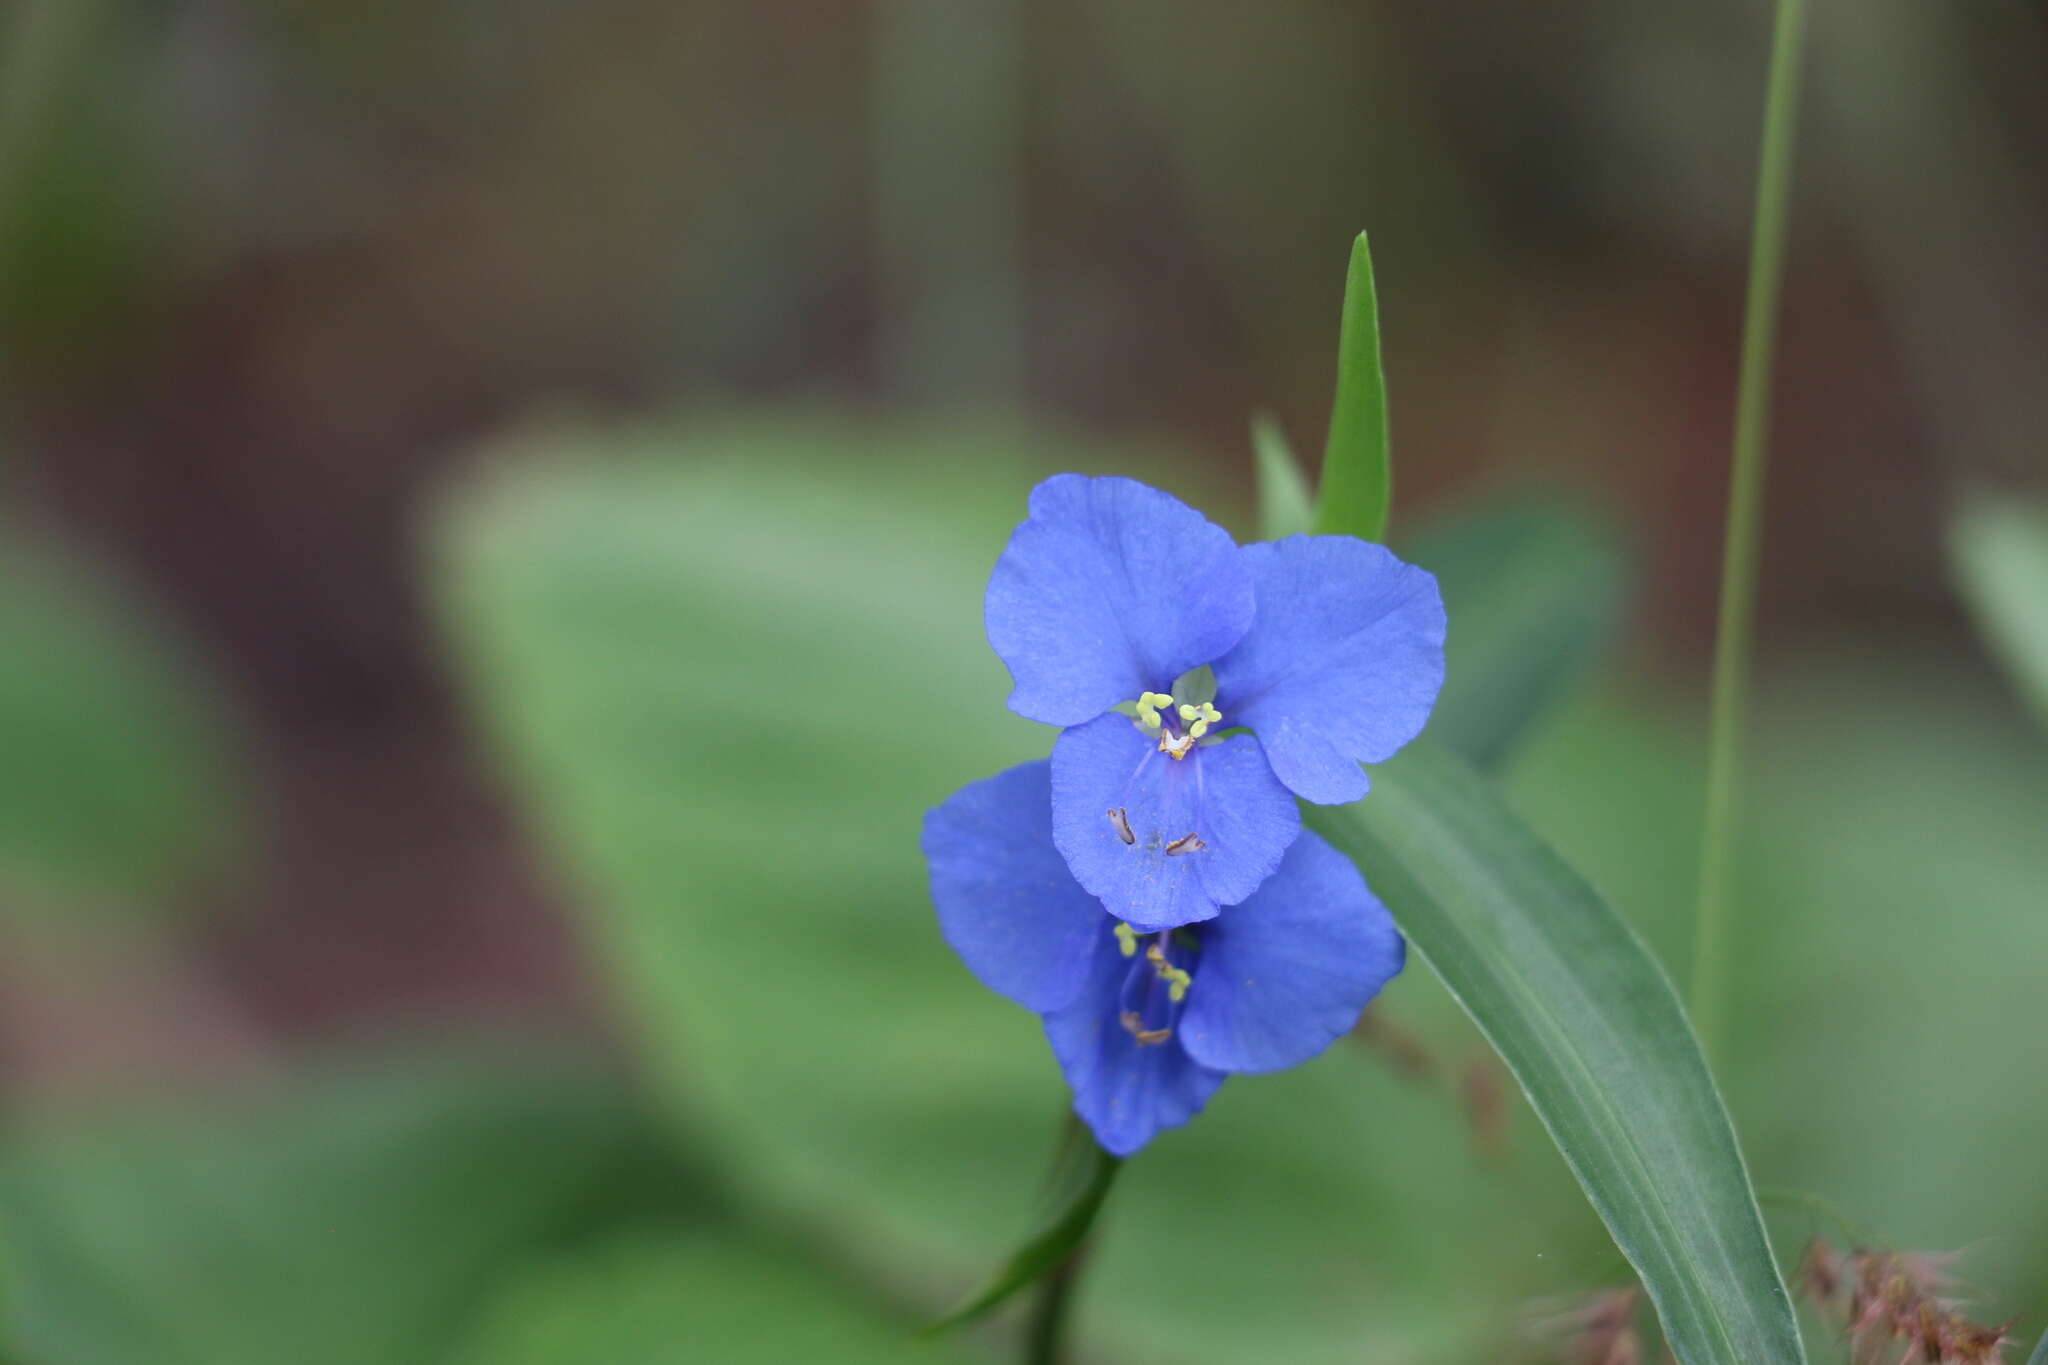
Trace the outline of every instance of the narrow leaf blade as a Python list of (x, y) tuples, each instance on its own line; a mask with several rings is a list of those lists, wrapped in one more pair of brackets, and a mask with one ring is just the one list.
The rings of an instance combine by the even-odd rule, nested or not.
[(1256, 463), (1260, 538), (1269, 541), (1310, 531), (1314, 520), (1313, 502), (1307, 481), (1281, 427), (1271, 414), (1259, 413), (1252, 421), (1252, 439)]
[(1374, 542), (1384, 538), (1391, 496), (1391, 478), (1387, 400), (1382, 366), (1376, 293), (1368, 238), (1363, 232), (1354, 242), (1347, 277), (1340, 334), (1335, 394), (1324, 457), (1315, 530), (1325, 534), (1349, 534)]
[(979, 1318), (1069, 1259), (1084, 1243), (1122, 1162), (1101, 1149), (1075, 1125), (1070, 1125), (1068, 1142), (1055, 1177), (1053, 1199), (1039, 1231), (1023, 1244), (980, 1291), (926, 1329), (927, 1334), (940, 1332)]
[(2028, 1365), (2048, 1365), (2048, 1332), (2044, 1334), (2029, 1358)]
[(1365, 801), (1348, 807), (1311, 808), (1311, 822), (1360, 864), (1406, 933), (1506, 1061), (1662, 1316), (1668, 1342), (1685, 1365), (1775, 1365), (1805, 1360), (1790, 1302), (1769, 1246), (1732, 1127), (1672, 987), (1640, 940), (1586, 882), (1525, 826), (1487, 783), (1451, 754), (1423, 741), (1373, 772), (1374, 791)]

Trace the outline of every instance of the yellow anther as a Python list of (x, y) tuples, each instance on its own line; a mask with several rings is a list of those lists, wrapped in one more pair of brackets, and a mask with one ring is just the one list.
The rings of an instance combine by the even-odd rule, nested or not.
[(1210, 702), (1204, 702), (1197, 705), (1182, 704), (1178, 708), (1178, 714), (1184, 722), (1191, 723), (1188, 732), (1190, 737), (1199, 739), (1204, 735), (1212, 724), (1220, 722), (1222, 718), (1221, 714)]
[(1156, 730), (1161, 726), (1160, 709), (1174, 704), (1171, 694), (1144, 691), (1136, 702), (1137, 720), (1140, 726), (1147, 730)]
[(1128, 923), (1118, 922), (1114, 932), (1119, 944), (1122, 955), (1128, 958), (1135, 956), (1137, 950), (1136, 933)]
[(1146, 956), (1157, 977), (1169, 984), (1169, 997), (1171, 1001), (1178, 1002), (1184, 999), (1192, 982), (1191, 974), (1169, 962), (1159, 944), (1155, 943), (1147, 948)]

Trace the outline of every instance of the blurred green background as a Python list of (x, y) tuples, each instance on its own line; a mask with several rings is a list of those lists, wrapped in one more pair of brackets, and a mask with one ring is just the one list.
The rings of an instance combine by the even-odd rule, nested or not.
[[(1528, 622), (1568, 614), (1604, 659), (1505, 761), (1513, 798), (1685, 975), (1702, 777), (1704, 690), (1767, 15), (1762, 6), (877, 2), (10, 0), (0, 14), (0, 1353), (7, 1365), (479, 1365), (1003, 1359), (1008, 1321), (930, 1344), (909, 1331), (976, 1283), (1027, 1226), (1064, 1097), (1032, 1018), (976, 987), (935, 934), (915, 839), (920, 814), (965, 781), (1047, 750), (1049, 732), (1011, 717), (978, 621), (984, 576), (1036, 478), (1063, 468), (1144, 476), (1253, 535), (1248, 415), (1269, 408), (1304, 451), (1320, 446), (1348, 240), (1373, 233), (1394, 415), (1398, 540), (1448, 584), (1456, 690), (1517, 649)], [(1731, 1046), (1716, 1062), (1758, 1185), (1830, 1201), (1861, 1229), (1769, 1202), (1782, 1251), (1814, 1233), (1966, 1252), (1985, 1318), (2048, 1327), (2048, 742), (2037, 715), (2048, 581), (2044, 462), (2048, 22), (2034, 4), (1819, 3), (1781, 357)], [(1476, 1032), (1419, 963), (1374, 1007), (1372, 1031), (1295, 1073), (1237, 1080), (1122, 1177), (1080, 1298), (1083, 1361), (1534, 1362), (1558, 1358), (1528, 1324), (1628, 1271)], [(1459, 575), (1475, 544), (1514, 547), (1515, 574)]]

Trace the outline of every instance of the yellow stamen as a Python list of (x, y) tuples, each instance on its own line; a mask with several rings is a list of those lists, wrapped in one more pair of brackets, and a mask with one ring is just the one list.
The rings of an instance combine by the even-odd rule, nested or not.
[(1178, 713), (1182, 720), (1190, 723), (1188, 733), (1191, 738), (1199, 739), (1206, 734), (1211, 725), (1221, 721), (1222, 714), (1209, 702), (1203, 702), (1198, 705), (1183, 704), (1178, 707)]
[(1191, 974), (1171, 964), (1158, 944), (1155, 943), (1147, 948), (1146, 956), (1158, 977), (1169, 983), (1169, 997), (1174, 1003), (1184, 999), (1192, 982)]
[(1161, 725), (1160, 709), (1173, 705), (1174, 698), (1169, 694), (1146, 691), (1142, 693), (1136, 704), (1137, 721), (1140, 726), (1148, 731), (1157, 730)]
[(1127, 958), (1135, 956), (1137, 948), (1135, 931), (1128, 923), (1118, 922), (1114, 932), (1119, 944), (1122, 955)]

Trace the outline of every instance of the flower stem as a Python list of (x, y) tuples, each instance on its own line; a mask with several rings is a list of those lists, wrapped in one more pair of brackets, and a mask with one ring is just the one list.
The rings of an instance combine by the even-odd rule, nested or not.
[(1059, 1266), (1042, 1277), (1036, 1286), (1025, 1342), (1024, 1365), (1065, 1365), (1065, 1331), (1072, 1292), (1088, 1249), (1084, 1244)]
[(1781, 290), (1796, 123), (1805, 0), (1778, 0), (1772, 40), (1740, 365), (1714, 667), (1707, 784), (1691, 992), (1692, 1011), (1703, 1044), (1711, 1055), (1722, 1043), (1731, 872), (1741, 741), (1746, 712), (1774, 350)]

